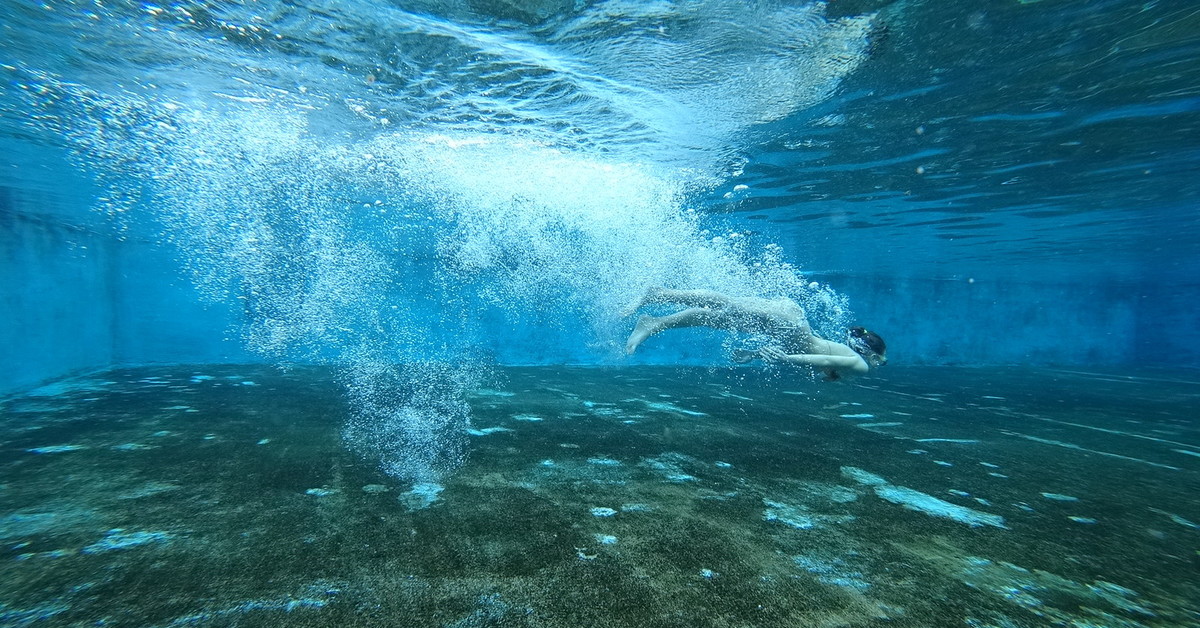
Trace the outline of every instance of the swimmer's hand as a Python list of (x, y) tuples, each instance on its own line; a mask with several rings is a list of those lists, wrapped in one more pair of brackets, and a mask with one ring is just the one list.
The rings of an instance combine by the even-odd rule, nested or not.
[(789, 360), (789, 356), (782, 350), (777, 347), (763, 347), (758, 352), (760, 357), (765, 361), (769, 363), (774, 363), (785, 362)]
[(731, 353), (730, 359), (737, 364), (745, 364), (759, 357), (758, 352), (742, 349), (734, 349)]

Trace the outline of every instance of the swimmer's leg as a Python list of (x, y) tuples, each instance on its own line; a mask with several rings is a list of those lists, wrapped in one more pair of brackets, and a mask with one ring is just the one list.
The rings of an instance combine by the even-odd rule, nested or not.
[(700, 308), (724, 308), (732, 306), (735, 300), (730, 297), (716, 291), (703, 289), (685, 290), (666, 289), (659, 287), (653, 287), (648, 289), (641, 299), (626, 310), (626, 316), (647, 305), (656, 304), (675, 304)]
[(626, 349), (627, 354), (631, 354), (649, 337), (666, 330), (671, 329), (689, 327), (705, 327), (724, 328), (721, 324), (722, 318), (711, 310), (701, 307), (695, 307), (670, 315), (661, 317), (643, 316), (639, 319), (627, 342)]

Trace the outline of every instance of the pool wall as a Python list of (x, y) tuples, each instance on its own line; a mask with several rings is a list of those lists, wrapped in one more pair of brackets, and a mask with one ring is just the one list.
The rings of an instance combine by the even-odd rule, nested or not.
[[(152, 222), (139, 217), (114, 221), (91, 208), (97, 188), (53, 149), (33, 148), (12, 139), (0, 142), (12, 161), (0, 181), (0, 395), (10, 394), (68, 374), (116, 365), (156, 363), (225, 363), (255, 361), (240, 339), (245, 311), (234, 297), (217, 303), (204, 302), (193, 287), (175, 248)], [(1115, 251), (1113, 264), (1093, 267), (1044, 262), (1034, 266), (1014, 256), (1012, 266), (998, 259), (959, 273), (946, 273), (950, 262), (879, 256), (845, 257), (861, 243), (857, 231), (824, 232), (820, 246), (804, 249), (808, 256), (818, 255), (847, 270), (815, 273), (814, 277), (847, 295), (859, 321), (887, 338), (891, 360), (901, 364), (1117, 366), (1200, 366), (1199, 270), (1188, 259), (1159, 265)], [(545, 311), (523, 316), (484, 310), (475, 322), (473, 346), (503, 364), (620, 364), (625, 329), (615, 329), (610, 339), (598, 339), (588, 325), (563, 322), (579, 313)], [(703, 364), (721, 362), (720, 335), (702, 330), (684, 330), (653, 338), (631, 362), (648, 364)], [(451, 323), (432, 326), (449, 338), (460, 331)]]

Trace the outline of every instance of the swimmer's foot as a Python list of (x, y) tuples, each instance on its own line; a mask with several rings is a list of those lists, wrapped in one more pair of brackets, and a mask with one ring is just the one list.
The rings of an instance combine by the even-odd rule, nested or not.
[(638, 321), (626, 344), (626, 353), (630, 354), (634, 353), (640, 344), (652, 335), (655, 331), (655, 323), (659, 320), (651, 316), (642, 316)]

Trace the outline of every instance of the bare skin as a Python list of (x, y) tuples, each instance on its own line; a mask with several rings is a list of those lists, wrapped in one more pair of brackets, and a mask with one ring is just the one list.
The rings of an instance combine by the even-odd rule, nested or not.
[(679, 304), (688, 308), (663, 317), (641, 316), (627, 342), (626, 352), (631, 355), (648, 338), (665, 330), (690, 327), (702, 327), (766, 335), (775, 342), (755, 352), (739, 351), (734, 353), (733, 360), (742, 363), (757, 359), (772, 363), (804, 365), (820, 370), (831, 380), (868, 373), (870, 366), (862, 356), (847, 345), (823, 339), (814, 334), (802, 308), (789, 298), (765, 299), (753, 297), (731, 297), (711, 290), (678, 290), (651, 288), (630, 312), (651, 304)]

